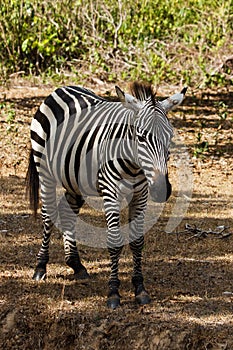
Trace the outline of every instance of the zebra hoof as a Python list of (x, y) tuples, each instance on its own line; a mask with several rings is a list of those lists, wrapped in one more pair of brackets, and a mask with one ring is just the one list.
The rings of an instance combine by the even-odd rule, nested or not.
[(151, 299), (149, 295), (146, 291), (147, 290), (142, 290), (139, 294), (135, 296), (135, 300), (138, 305), (145, 305), (150, 303), (151, 301)]
[(77, 280), (81, 280), (90, 279), (90, 275), (88, 273), (85, 267), (83, 265), (83, 268), (82, 268), (78, 271), (73, 274), (73, 278)]
[(107, 302), (107, 307), (113, 309), (115, 309), (120, 306), (120, 296), (117, 294), (112, 294), (112, 295), (108, 297)]
[(42, 268), (37, 268), (39, 269), (36, 269), (33, 275), (32, 279), (36, 281), (45, 280), (46, 278), (46, 270)]

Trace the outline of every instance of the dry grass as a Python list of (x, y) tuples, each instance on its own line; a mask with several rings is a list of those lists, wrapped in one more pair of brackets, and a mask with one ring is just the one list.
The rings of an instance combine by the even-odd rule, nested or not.
[[(194, 188), (190, 206), (183, 220), (173, 234), (164, 233), (164, 228), (175, 201), (175, 196), (167, 203), (158, 222), (145, 236), (144, 263), (146, 286), (154, 301), (149, 305), (139, 309), (134, 303), (130, 275), (132, 264), (129, 250), (126, 246), (122, 255), (120, 273), (121, 281), (122, 306), (113, 312), (107, 309), (105, 305), (107, 280), (109, 272), (107, 251), (81, 246), (80, 253), (91, 276), (90, 282), (82, 283), (68, 279), (71, 270), (65, 266), (61, 235), (56, 230), (51, 243), (51, 254), (47, 280), (37, 283), (31, 279), (35, 263), (35, 257), (41, 243), (41, 220), (34, 221), (29, 211), (24, 195), (24, 178), (27, 162), (30, 120), (37, 106), (51, 90), (24, 87), (20, 89), (12, 88), (8, 91), (0, 91), (2, 98), (6, 95), (8, 99), (4, 103), (12, 105), (16, 112), (15, 120), (10, 124), (6, 120), (5, 108), (1, 110), (0, 125), (1, 138), (0, 145), (1, 149), (0, 160), (1, 173), (0, 184), (0, 282), (0, 349), (83, 349), (87, 350), (102, 349), (147, 349), (156, 350), (205, 349), (220, 350), (233, 348), (232, 322), (233, 304), (233, 270), (232, 235), (225, 239), (219, 239), (210, 235), (204, 239), (190, 238), (190, 234), (182, 233), (185, 222), (206, 229), (222, 225), (229, 226), (233, 231), (232, 206), (232, 172), (233, 168), (232, 155), (232, 91), (210, 91), (188, 96), (180, 110), (171, 115), (172, 121), (191, 153), (196, 142), (198, 132), (203, 132), (203, 139), (208, 139), (211, 147), (203, 159), (193, 159)], [(224, 123), (219, 124), (219, 117), (214, 102), (223, 101), (228, 105), (228, 117)], [(82, 213), (86, 220), (92, 217), (87, 206)], [(175, 171), (171, 168), (171, 180), (175, 184)], [(214, 142), (218, 131), (218, 143)]]

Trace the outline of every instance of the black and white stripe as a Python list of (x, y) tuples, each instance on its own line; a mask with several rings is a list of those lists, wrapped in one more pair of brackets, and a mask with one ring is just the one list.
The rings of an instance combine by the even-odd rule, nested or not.
[[(88, 273), (80, 260), (74, 236), (75, 225), (73, 213), (78, 214), (86, 196), (95, 196), (100, 194), (103, 198), (108, 230), (107, 243), (111, 260), (111, 273), (109, 283), (108, 305), (113, 308), (119, 305), (120, 300), (118, 290), (120, 282), (118, 278), (118, 262), (123, 243), (123, 239), (120, 232), (120, 206), (123, 199), (127, 197), (129, 208), (129, 219), (131, 232), (130, 245), (133, 254), (134, 268), (132, 280), (135, 287), (136, 300), (140, 303), (147, 303), (150, 299), (144, 288), (141, 264), (143, 241), (143, 224), (149, 188), (154, 201), (165, 201), (170, 196), (171, 190), (167, 172), (167, 162), (169, 154), (169, 147), (172, 134), (172, 127), (166, 116), (166, 112), (183, 99), (185, 91), (161, 102), (156, 101), (153, 90), (151, 86), (135, 83), (132, 89), (132, 95), (126, 94), (118, 88), (116, 90), (121, 102), (114, 102), (108, 101), (81, 87), (70, 86), (56, 89), (41, 105), (32, 121), (31, 128), (31, 138), (32, 146), (27, 177), (31, 203), (35, 213), (37, 212), (39, 184), (42, 203), (42, 215), (44, 226), (44, 231), (42, 245), (37, 257), (38, 261), (33, 279), (39, 280), (46, 275), (46, 265), (49, 259), (49, 241), (53, 224), (59, 215), (64, 236), (65, 258), (68, 265), (72, 267), (77, 277), (82, 278), (88, 277)], [(65, 194), (57, 207), (56, 200), (56, 185), (61, 183), (65, 190)]]

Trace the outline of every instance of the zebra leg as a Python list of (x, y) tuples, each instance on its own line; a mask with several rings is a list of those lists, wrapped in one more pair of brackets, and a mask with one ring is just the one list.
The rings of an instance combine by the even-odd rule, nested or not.
[(111, 270), (110, 279), (108, 284), (109, 288), (107, 303), (108, 307), (113, 309), (117, 308), (120, 304), (120, 295), (118, 290), (120, 285), (120, 281), (118, 278), (118, 266), (120, 255), (122, 250), (122, 246), (118, 247), (111, 248), (109, 246), (108, 249), (111, 261)]
[(33, 279), (37, 281), (41, 280), (46, 278), (46, 266), (49, 260), (49, 247), (51, 232), (53, 227), (53, 223), (50, 219), (45, 213), (42, 206), (42, 210), (43, 226), (44, 226), (42, 243), (41, 247), (37, 256), (37, 265), (35, 271), (33, 275)]
[(129, 204), (129, 208), (130, 242), (130, 246), (133, 256), (133, 271), (132, 282), (134, 286), (135, 290), (135, 301), (140, 305), (148, 304), (151, 300), (149, 295), (145, 289), (143, 281), (142, 266), (142, 252), (144, 244), (143, 228), (145, 207), (145, 200), (147, 197), (147, 191), (143, 199), (143, 195), (139, 197), (135, 196)]
[(77, 279), (84, 279), (89, 278), (89, 274), (84, 266), (81, 262), (78, 251), (75, 236), (75, 227), (77, 216), (81, 207), (84, 203), (84, 198), (80, 195), (74, 195), (67, 192), (62, 198), (58, 206), (61, 223), (63, 234), (64, 245), (65, 255), (65, 260), (66, 264), (74, 270), (74, 277)]
[(43, 224), (43, 236), (42, 243), (41, 247), (37, 256), (37, 263), (33, 277), (34, 280), (38, 281), (46, 278), (46, 266), (49, 260), (49, 248), (50, 238), (53, 226), (55, 221), (57, 217), (56, 194), (56, 185), (53, 181), (46, 178), (42, 184), (41, 182), (41, 189), (42, 211), (41, 209)]
[(120, 215), (119, 206), (112, 202), (107, 199), (104, 203), (105, 207), (105, 211), (108, 229), (107, 242), (108, 251), (110, 256), (111, 264), (110, 266), (111, 270), (110, 278), (108, 283), (109, 289), (107, 302), (107, 306), (113, 309), (117, 308), (120, 304), (120, 295), (118, 290), (120, 285), (120, 281), (118, 277), (118, 265), (120, 256), (123, 246), (123, 240), (120, 231), (119, 227)]
[(144, 243), (144, 238), (142, 235), (140, 238), (132, 242), (130, 242), (130, 247), (133, 254), (133, 260), (134, 268), (132, 280), (135, 290), (135, 301), (140, 305), (148, 304), (151, 300), (149, 295), (147, 291), (145, 289), (143, 281), (144, 281), (141, 268), (142, 252), (143, 247)]

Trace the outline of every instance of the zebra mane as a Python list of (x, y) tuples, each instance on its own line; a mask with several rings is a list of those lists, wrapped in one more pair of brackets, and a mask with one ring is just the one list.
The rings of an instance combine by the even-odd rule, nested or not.
[(149, 98), (151, 98), (153, 104), (155, 105), (157, 101), (155, 97), (156, 94), (152, 87), (152, 85), (147, 83), (141, 83), (136, 81), (132, 83), (130, 88), (131, 90), (132, 95), (138, 99), (139, 101), (143, 101)]

